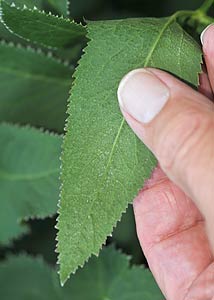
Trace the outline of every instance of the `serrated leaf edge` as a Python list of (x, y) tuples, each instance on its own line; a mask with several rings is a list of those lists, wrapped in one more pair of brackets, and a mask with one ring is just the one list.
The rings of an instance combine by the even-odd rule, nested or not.
[[(76, 82), (75, 83), (76, 76), (76, 72), (83, 56), (87, 54), (87, 49), (90, 42), (90, 40), (88, 40), (86, 47), (83, 49), (82, 54), (78, 62), (74, 72), (72, 78), (73, 79), (71, 88), (69, 92), (69, 96), (67, 102), (67, 116), (68, 116), (65, 121), (64, 132), (65, 132), (62, 143), (62, 150), (60, 158), (60, 160), (61, 162), (64, 160), (62, 159), (64, 152), (64, 146), (63, 148), (65, 136), (67, 131), (68, 122), (69, 116), (70, 118), (69, 109), (70, 100), (72, 93), (73, 87), (75, 86)], [(61, 179), (62, 175), (62, 162), (61, 164), (60, 171), (60, 188), (59, 199), (57, 204), (58, 208), (57, 212), (58, 216), (56, 219), (56, 223), (55, 227), (58, 231), (55, 239), (57, 243), (56, 244), (55, 253), (59, 253), (58, 254), (56, 265), (60, 265), (60, 253), (58, 249), (58, 243), (59, 245), (58, 237), (59, 227), (58, 229), (58, 224), (60, 216), (61, 202), (61, 196), (63, 188), (63, 183)], [(62, 287), (63, 287), (66, 281), (70, 278), (71, 274), (74, 274), (75, 274), (78, 268), (78, 267), (77, 267), (73, 273), (72, 273), (71, 272), (63, 282), (60, 277), (60, 281)], [(83, 268), (83, 267), (88, 261), (92, 254), (91, 254), (82, 266), (79, 266)], [(60, 268), (57, 273), (59, 274), (59, 278), (60, 276)], [(88, 30), (86, 36), (86, 38), (88, 34)]]
[[(133, 200), (132, 198), (123, 211), (121, 212), (120, 217), (113, 225), (111, 230), (106, 236), (101, 244), (99, 249), (95, 252), (93, 252), (87, 257), (83, 263), (83, 264), (78, 265), (74, 271), (69, 274), (63, 281), (60, 279), (61, 286), (63, 287), (67, 280), (70, 278), (71, 274), (75, 274), (76, 272), (79, 268), (83, 268), (84, 266), (89, 260), (92, 256), (94, 256), (98, 257), (100, 252), (105, 244), (108, 237), (111, 237), (113, 231), (121, 220), (123, 215), (125, 214), (129, 205)], [(71, 90), (70, 89), (67, 107), (67, 113), (68, 117), (66, 118), (64, 130), (66, 135), (68, 123), (68, 120), (70, 116), (69, 111), (70, 99), (72, 95), (72, 91), (74, 87), (76, 84), (76, 79), (78, 76), (78, 67), (81, 63), (81, 60), (84, 55), (87, 55), (87, 51), (90, 46), (90, 43), (94, 41), (90, 38), (89, 40), (88, 33), (88, 29), (87, 32), (86, 36), (88, 40), (86, 46), (83, 50), (83, 51), (82, 55), (77, 64), (77, 66), (74, 73), (72, 77), (73, 79)], [(58, 223), (60, 218), (61, 200), (61, 195), (63, 187), (63, 184), (61, 180), (62, 172), (62, 165), (61, 163), (60, 174), (60, 183), (61, 181), (60, 190), (60, 197), (57, 205), (58, 207), (58, 212), (57, 210), (58, 216), (55, 222), (57, 222), (55, 227), (58, 231), (59, 233)], [(59, 243), (58, 238), (58, 234), (57, 232), (56, 241), (57, 242), (55, 252), (59, 254), (57, 260), (57, 264), (60, 265), (60, 253), (58, 250), (58, 245)], [(64, 146), (63, 148), (65, 136), (64, 134), (62, 145), (62, 150), (60, 160), (63, 161), (62, 158), (64, 151)], [(138, 195), (139, 191), (138, 191), (134, 197), (134, 198)], [(58, 272), (59, 276), (60, 274), (60, 269)]]
[(69, 19), (70, 13), (70, 0), (68, 0), (66, 1), (67, 9), (67, 16)]
[(44, 258), (41, 254), (37, 254), (36, 256), (28, 255), (30, 254), (23, 250), (21, 252), (16, 255), (11, 252), (9, 252), (6, 256), (5, 260), (4, 260), (1, 262), (0, 263), (1, 266), (5, 266), (12, 260), (26, 259), (28, 259), (30, 261), (35, 261), (39, 263), (39, 264), (47, 267), (51, 270), (53, 270), (47, 263)]
[[(13, 2), (10, 4), (9, 4), (3, 0), (0, 0), (0, 22), (6, 27), (9, 32), (29, 42), (32, 42), (30, 39), (23, 37), (12, 30), (10, 28), (5, 22), (4, 19), (4, 15), (1, 3), (4, 2), (9, 6), (12, 8), (16, 8), (18, 10), (22, 11), (27, 10), (31, 12), (32, 13), (38, 13), (42, 15), (44, 15), (48, 18), (52, 18), (59, 19), (63, 20), (63, 21), (68, 23), (73, 24), (78, 27), (86, 30), (86, 26), (80, 23), (76, 23), (75, 21), (70, 19), (67, 16), (66, 18), (62, 15), (60, 16), (52, 14), (53, 13), (49, 11), (48, 15), (44, 10), (39, 10), (35, 5), (33, 9), (29, 8), (25, 5), (24, 4), (23, 8), (19, 7)], [(49, 49), (56, 50), (59, 48), (57, 47), (47, 46), (49, 45), (42, 43), (33, 42), (35, 44), (39, 44)]]
[(53, 61), (58, 64), (61, 65), (62, 65), (68, 68), (73, 72), (74, 68), (74, 67), (68, 60), (64, 60), (54, 56), (54, 54), (50, 51), (47, 52), (49, 53), (45, 53), (40, 47), (34, 48), (29, 45), (27, 46), (23, 46), (23, 45), (19, 43), (15, 43), (11, 41), (9, 42), (3, 39), (0, 40), (0, 45), (8, 47), (13, 48), (24, 50), (47, 58), (48, 60)]

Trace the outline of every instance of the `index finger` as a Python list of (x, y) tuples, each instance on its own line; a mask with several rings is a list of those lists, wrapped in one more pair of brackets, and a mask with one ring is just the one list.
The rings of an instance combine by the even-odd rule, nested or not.
[(199, 299), (211, 299), (214, 294), (214, 269), (213, 258), (205, 229), (203, 218), (196, 206), (175, 184), (171, 182), (161, 170), (157, 169), (153, 175), (152, 179), (148, 182), (146, 186), (136, 199), (134, 203), (134, 207), (137, 230), (139, 240), (150, 267), (159, 285), (167, 300), (196, 299), (192, 296), (198, 291), (202, 292), (204, 298), (196, 298)]

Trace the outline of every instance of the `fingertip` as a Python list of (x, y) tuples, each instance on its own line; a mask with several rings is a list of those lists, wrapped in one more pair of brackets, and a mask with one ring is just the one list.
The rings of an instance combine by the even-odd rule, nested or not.
[(214, 89), (214, 24), (212, 24), (205, 28), (201, 35), (201, 40), (203, 47), (203, 51), (207, 69), (209, 78), (211, 85), (213, 91)]
[(211, 24), (207, 26), (202, 32), (200, 37), (202, 45), (204, 48), (207, 44), (208, 42), (209, 44), (210, 39), (212, 40), (214, 36), (214, 24)]
[(154, 74), (147, 69), (142, 68), (134, 70), (127, 74), (122, 80), (119, 86), (118, 91), (118, 98), (120, 107), (124, 110), (136, 120), (141, 123), (146, 124), (152, 121), (159, 113), (163, 108), (167, 102), (170, 96), (168, 87)]

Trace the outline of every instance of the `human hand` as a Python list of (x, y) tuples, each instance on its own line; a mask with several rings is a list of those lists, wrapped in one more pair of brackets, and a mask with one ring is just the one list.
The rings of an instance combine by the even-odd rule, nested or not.
[(181, 81), (162, 71), (155, 69), (141, 69), (130, 72), (121, 82), (118, 91), (118, 97), (122, 113), (130, 126), (141, 140), (148, 146), (158, 159), (160, 165), (154, 172), (151, 179), (147, 183), (134, 202), (134, 208), (138, 237), (151, 269), (159, 285), (167, 300), (214, 300), (214, 164), (214, 105), (212, 101), (214, 88), (214, 24), (203, 33), (203, 49), (208, 73), (201, 74), (200, 90), (204, 95), (192, 89)]

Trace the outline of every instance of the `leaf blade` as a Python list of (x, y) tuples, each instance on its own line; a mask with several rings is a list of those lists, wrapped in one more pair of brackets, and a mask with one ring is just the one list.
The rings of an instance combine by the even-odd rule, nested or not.
[[(17, 256), (11, 256), (4, 262), (0, 263), (0, 281), (2, 292), (4, 296), (4, 300), (10, 300), (14, 299), (21, 300), (27, 298), (37, 300), (41, 299), (41, 294), (43, 299), (47, 300), (70, 299), (79, 300), (85, 299), (92, 300), (106, 299), (117, 300), (119, 299), (124, 300), (130, 299), (135, 300), (143, 299), (152, 300), (159, 300), (164, 299), (154, 280), (150, 271), (138, 266), (130, 267), (129, 259), (123, 254), (117, 251), (112, 246), (102, 250), (100, 257), (91, 259), (84, 269), (79, 271), (76, 275), (69, 280), (65, 287), (60, 288), (57, 276), (53, 269), (49, 266), (40, 258), (33, 258), (25, 255)], [(13, 289), (8, 287), (9, 282)]]
[[(90, 41), (74, 75), (75, 79), (71, 95), (66, 137), (63, 144), (62, 167), (62, 174), (61, 179), (63, 183), (60, 204), (58, 226), (58, 246), (61, 282), (65, 282), (71, 272), (75, 271), (78, 266), (82, 266), (91, 254), (97, 255), (101, 246), (127, 207), (142, 186), (145, 179), (149, 177), (156, 164), (156, 160), (146, 147), (140, 142), (125, 123), (120, 112), (116, 95), (118, 85), (122, 77), (130, 70), (141, 67), (148, 66), (161, 68), (172, 73), (196, 86), (198, 82), (198, 72), (200, 72), (201, 52), (196, 43), (171, 19), (135, 19), (111, 21), (88, 22), (88, 37)], [(184, 41), (178, 45), (179, 38)], [(179, 56), (176, 55), (180, 46)]]
[(27, 40), (44, 46), (56, 48), (62, 48), (70, 45), (79, 41), (85, 40), (85, 36), (86, 32), (85, 28), (81, 25), (69, 20), (69, 19), (60, 18), (50, 14), (46, 14), (42, 11), (29, 9), (25, 8), (19, 8), (15, 6), (11, 6), (5, 2), (6, 1), (1, 0), (0, 5), (1, 6), (0, 15), (1, 20), (6, 26), (10, 30), (15, 34)]
[(60, 132), (63, 132), (66, 115), (67, 100), (71, 83), (71, 77), (73, 72), (73, 68), (65, 65), (61, 62), (51, 57), (47, 57), (41, 52), (29, 48), (27, 49), (2, 42), (0, 42), (0, 55), (1, 59), (0, 74), (0, 88), (1, 92), (0, 101), (0, 121), (12, 122), (22, 124), (29, 124), (42, 127)]
[(20, 223), (23, 219), (36, 218), (43, 218), (52, 215), (56, 213), (59, 190), (59, 173), (60, 165), (59, 158), (61, 150), (61, 137), (55, 135), (51, 135), (32, 128), (24, 127), (19, 127), (7, 124), (0, 124), (0, 131), (1, 142), (0, 155), (0, 196), (1, 200), (0, 223), (0, 244), (7, 244), (13, 239), (18, 237), (26, 232), (27, 228)]

